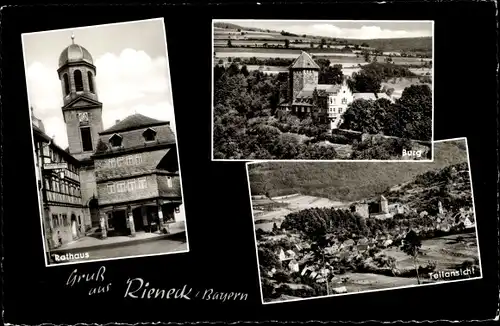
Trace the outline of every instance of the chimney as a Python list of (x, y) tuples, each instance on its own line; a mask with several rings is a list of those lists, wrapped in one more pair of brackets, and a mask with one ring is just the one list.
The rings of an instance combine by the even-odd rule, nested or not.
[(120, 119), (116, 119), (118, 120), (115, 120), (115, 124), (118, 124), (120, 121)]

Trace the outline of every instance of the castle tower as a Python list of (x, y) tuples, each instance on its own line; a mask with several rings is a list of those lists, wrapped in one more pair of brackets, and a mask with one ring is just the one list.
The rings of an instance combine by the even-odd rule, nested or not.
[(97, 144), (98, 138), (98, 132), (103, 131), (102, 114), (102, 103), (99, 102), (95, 84), (96, 68), (93, 64), (93, 59), (89, 52), (83, 47), (74, 42), (74, 35), (71, 36), (72, 43), (63, 50), (59, 58), (59, 67), (57, 71), (61, 84), (63, 95), (63, 105), (62, 109), (68, 137), (69, 151), (73, 156), (80, 160), (89, 159), (93, 153)]
[(440, 215), (444, 214), (444, 210), (442, 204), (442, 202), (440, 201), (438, 201), (438, 212)]
[(292, 102), (297, 96), (300, 91), (305, 88), (314, 89), (318, 84), (319, 67), (308, 53), (303, 51), (299, 56), (292, 64), (289, 68), (289, 101)]
[(382, 194), (380, 197), (380, 213), (385, 214), (389, 213), (388, 202), (388, 201)]

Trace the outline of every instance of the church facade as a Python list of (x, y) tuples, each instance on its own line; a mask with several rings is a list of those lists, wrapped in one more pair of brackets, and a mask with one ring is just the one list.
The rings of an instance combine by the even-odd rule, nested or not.
[[(64, 150), (58, 148), (58, 152), (70, 163), (73, 178), (61, 176), (54, 184), (54, 188), (67, 182), (75, 186), (77, 196), (71, 196), (72, 203), (78, 211), (75, 215), (77, 232), (70, 230), (69, 235), (61, 240), (57, 239), (48, 248), (54, 248), (90, 233), (100, 233), (101, 238), (116, 235), (127, 235), (134, 236), (137, 231), (168, 233), (170, 224), (183, 223), (182, 193), (181, 189), (175, 136), (168, 121), (161, 121), (139, 114), (135, 114), (119, 121), (105, 131), (103, 127), (103, 104), (99, 101), (95, 79), (97, 71), (90, 53), (82, 46), (75, 43), (72, 36), (72, 43), (60, 53), (57, 72), (61, 85), (63, 100), (62, 112), (68, 139), (68, 148)], [(46, 236), (58, 232), (50, 218), (44, 218), (43, 228)], [(34, 122), (33, 127), (35, 138), (44, 140), (45, 146), (52, 141)], [(49, 193), (51, 184), (42, 182), (41, 194)], [(35, 145), (37, 160), (44, 159), (40, 154), (44, 151)], [(50, 203), (47, 196), (43, 194), (42, 207), (48, 207)], [(55, 175), (62, 170), (53, 170), (49, 172)], [(41, 175), (45, 174), (44, 167), (40, 166)], [(74, 229), (71, 223), (67, 224)]]

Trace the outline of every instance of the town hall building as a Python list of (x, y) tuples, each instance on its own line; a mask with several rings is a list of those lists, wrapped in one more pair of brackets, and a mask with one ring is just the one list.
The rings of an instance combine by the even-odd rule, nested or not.
[[(57, 73), (61, 83), (63, 99), (62, 113), (66, 127), (69, 146), (65, 151), (56, 146), (40, 127), (41, 121), (32, 116), (40, 188), (44, 215), (43, 226), (46, 237), (52, 239), (48, 245), (52, 249), (90, 233), (100, 233), (101, 238), (116, 235), (134, 235), (139, 231), (168, 233), (170, 226), (183, 222), (182, 196), (175, 136), (168, 121), (161, 121), (139, 114), (130, 115), (104, 131), (102, 118), (103, 104), (99, 101), (95, 79), (97, 71), (90, 53), (83, 47), (75, 43), (72, 35), (72, 43), (60, 53)], [(53, 159), (70, 163), (59, 169), (44, 169), (44, 162), (54, 163)], [(70, 207), (69, 212), (51, 209), (52, 203), (61, 203), (62, 207)], [(63, 237), (58, 237), (63, 224), (66, 228)], [(67, 188), (68, 194), (59, 191)], [(66, 175), (59, 172), (67, 170)]]

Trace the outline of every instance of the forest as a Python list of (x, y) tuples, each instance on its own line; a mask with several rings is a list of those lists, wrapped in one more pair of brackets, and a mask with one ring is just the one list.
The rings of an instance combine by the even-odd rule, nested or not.
[[(429, 86), (419, 85), (408, 87), (403, 93), (402, 97), (393, 104), (383, 98), (376, 101), (357, 100), (352, 103), (345, 114), (345, 121), (341, 128), (370, 133), (401, 137), (399, 141), (381, 140), (372, 151), (370, 142), (355, 142), (341, 136), (329, 134), (326, 123), (310, 118), (299, 119), (289, 113), (277, 110), (280, 103), (288, 96), (288, 73), (268, 74), (258, 71), (249, 71), (246, 66), (233, 62), (227, 67), (218, 64), (214, 68), (214, 109), (213, 142), (215, 159), (323, 159), (328, 160), (341, 158), (332, 144), (345, 144), (352, 145), (351, 158), (362, 159), (390, 159), (402, 155), (398, 147), (409, 146), (405, 139), (424, 140), (431, 140), (432, 126), (432, 96)], [(407, 68), (383, 63), (373, 63), (363, 66), (363, 70), (347, 82), (358, 92), (380, 91), (381, 81), (396, 76), (411, 74)], [(344, 78), (341, 65), (332, 65), (328, 59), (319, 59), (319, 83), (340, 84)]]
[(248, 170), (252, 195), (256, 195), (268, 193), (272, 196), (286, 195), (296, 193), (327, 198), (340, 201), (353, 201), (365, 198), (375, 193), (380, 193), (395, 185), (410, 181), (418, 175), (433, 170), (437, 170), (450, 165), (467, 162), (467, 152), (464, 139), (454, 141), (438, 142), (434, 144), (435, 156), (433, 162), (424, 162), (416, 164), (393, 162), (382, 163), (358, 162), (337, 162), (333, 163), (323, 162), (273, 162), (257, 163), (248, 165)]

